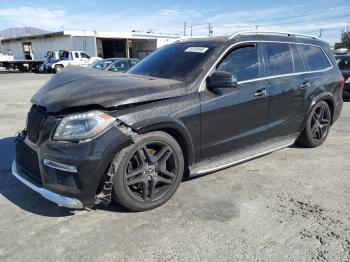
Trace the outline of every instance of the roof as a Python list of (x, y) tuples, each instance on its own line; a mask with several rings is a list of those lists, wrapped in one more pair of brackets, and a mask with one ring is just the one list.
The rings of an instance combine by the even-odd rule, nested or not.
[(329, 46), (329, 44), (325, 42), (314, 36), (300, 34), (298, 33), (285, 32), (271, 31), (242, 31), (235, 33), (228, 36), (218, 36), (183, 38), (176, 41), (174, 43), (184, 42), (185, 43), (193, 42), (200, 43), (215, 43), (219, 44), (221, 43), (225, 45), (231, 44), (236, 42), (253, 41), (275, 41), (292, 42), (299, 43), (314, 44), (324, 46)]
[(3, 39), (0, 41), (3, 43), (17, 41), (26, 40), (42, 38), (48, 38), (57, 36), (61, 36), (65, 34), (64, 33), (63, 31), (58, 31), (60, 32), (55, 32), (42, 34), (27, 36), (11, 38)]
[(119, 57), (117, 58), (107, 58), (99, 60), (96, 61), (110, 61), (125, 60), (139, 60), (135, 58), (129, 58)]
[(137, 39), (149, 39), (166, 38), (170, 38), (175, 39), (180, 37), (178, 35), (164, 34), (151, 33), (129, 32), (108, 32), (88, 31), (57, 31), (59, 32), (54, 32), (42, 34), (21, 37), (9, 38), (1, 40), (2, 43), (10, 42), (27, 40), (48, 38), (62, 36), (72, 36), (83, 37), (90, 36), (98, 38), (104, 38)]
[(183, 37), (176, 41), (177, 42), (194, 42), (198, 43), (211, 42), (216, 42), (221, 43), (226, 41), (227, 39), (227, 37), (225, 36), (207, 36), (205, 37)]

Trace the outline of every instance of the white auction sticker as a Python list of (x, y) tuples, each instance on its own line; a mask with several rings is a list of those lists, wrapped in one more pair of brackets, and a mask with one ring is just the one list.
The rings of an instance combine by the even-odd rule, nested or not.
[(185, 52), (191, 52), (200, 53), (204, 53), (209, 49), (206, 47), (187, 47), (189, 48), (185, 49)]

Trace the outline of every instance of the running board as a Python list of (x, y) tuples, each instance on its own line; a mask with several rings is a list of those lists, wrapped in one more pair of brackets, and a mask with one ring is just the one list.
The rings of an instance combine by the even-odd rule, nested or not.
[(281, 139), (265, 142), (251, 147), (236, 151), (216, 157), (211, 158), (198, 163), (190, 167), (190, 175), (200, 175), (217, 171), (240, 163), (262, 156), (283, 148), (291, 146), (295, 143), (296, 137), (294, 136)]

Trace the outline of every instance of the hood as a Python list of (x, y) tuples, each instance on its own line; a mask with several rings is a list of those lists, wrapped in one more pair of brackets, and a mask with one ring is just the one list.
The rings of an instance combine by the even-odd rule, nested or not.
[(105, 108), (136, 103), (145, 102), (185, 95), (186, 92), (185, 83), (180, 81), (168, 79), (164, 79), (121, 73), (109, 72), (86, 68), (69, 67), (54, 76), (42, 87), (36, 92), (32, 98), (32, 103), (45, 107), (48, 112), (58, 112), (66, 108), (90, 105), (99, 105)]

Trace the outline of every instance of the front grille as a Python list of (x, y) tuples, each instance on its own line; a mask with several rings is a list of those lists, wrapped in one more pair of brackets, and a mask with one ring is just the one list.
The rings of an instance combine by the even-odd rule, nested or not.
[(33, 105), (30, 110), (28, 114), (26, 131), (29, 139), (31, 142), (35, 143), (38, 141), (41, 130), (47, 118), (47, 116), (44, 109), (36, 105)]

